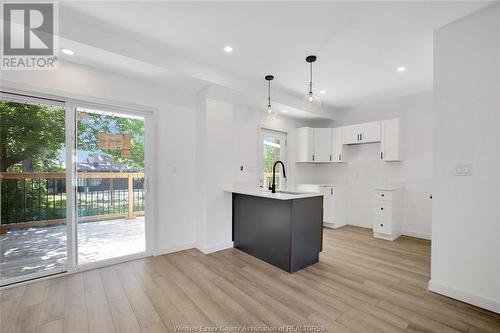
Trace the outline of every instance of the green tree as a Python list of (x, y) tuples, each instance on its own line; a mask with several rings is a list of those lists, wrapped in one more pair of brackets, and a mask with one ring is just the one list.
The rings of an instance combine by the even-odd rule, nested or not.
[[(57, 172), (62, 170), (59, 164), (62, 150), (65, 144), (65, 110), (60, 108), (4, 101), (0, 101), (0, 172)], [(78, 112), (77, 125), (78, 135), (77, 139), (78, 149), (93, 152), (102, 152), (112, 156), (114, 162), (136, 169), (144, 169), (144, 120), (136, 119), (86, 112)], [(98, 132), (125, 133), (130, 134), (132, 138), (131, 157), (127, 158), (123, 157), (121, 150), (99, 149)]]
[(61, 150), (65, 143), (65, 109), (4, 101), (0, 101), (0, 172), (13, 171), (20, 171), (16, 165), (23, 161), (29, 161), (22, 171), (38, 171), (55, 172), (60, 170), (58, 164)]
[[(144, 169), (144, 120), (107, 115), (87, 112), (77, 112), (77, 131), (78, 135), (77, 140), (78, 149), (93, 152), (103, 152), (113, 157), (113, 161), (134, 169), (140, 170)], [(129, 134), (131, 135), (131, 151), (130, 158), (122, 156), (122, 150), (110, 149), (103, 149), (99, 147), (99, 143), (98, 136), (99, 132)]]

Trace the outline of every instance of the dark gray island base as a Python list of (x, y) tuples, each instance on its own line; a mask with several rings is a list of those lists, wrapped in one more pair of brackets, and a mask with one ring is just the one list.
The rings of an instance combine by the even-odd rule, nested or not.
[(283, 200), (262, 197), (243, 194), (233, 193), (233, 237), (234, 247), (249, 254), (286, 271), (292, 273), (300, 270), (319, 261), (319, 254), (322, 250), (323, 200), (322, 196)]

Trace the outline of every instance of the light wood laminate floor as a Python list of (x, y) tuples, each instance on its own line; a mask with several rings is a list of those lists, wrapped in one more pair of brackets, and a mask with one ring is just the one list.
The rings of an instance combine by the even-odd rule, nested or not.
[(229, 249), (205, 256), (196, 249), (139, 260), (8, 289), (1, 292), (1, 332), (174, 332), (176, 325), (279, 327), (283, 325), (324, 325), (329, 332), (496, 332), (500, 332), (500, 315), (432, 293), (426, 290), (430, 268), (430, 242), (401, 236), (395, 243), (373, 239), (370, 230), (347, 226), (337, 230), (324, 229), (324, 249), (319, 263), (292, 275), (278, 269), (235, 249)]

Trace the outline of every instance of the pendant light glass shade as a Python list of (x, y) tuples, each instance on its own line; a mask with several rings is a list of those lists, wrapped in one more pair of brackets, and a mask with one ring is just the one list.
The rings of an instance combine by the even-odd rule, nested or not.
[(320, 110), (321, 108), (321, 100), (318, 95), (315, 94), (315, 92), (313, 84), (313, 70), (312, 66), (314, 61), (316, 61), (317, 57), (313, 55), (309, 55), (311, 56), (306, 57), (306, 62), (309, 63), (310, 69), (310, 80), (308, 85), (307, 86), (307, 92), (304, 98), (303, 110), (304, 109), (309, 111), (316, 110)]
[(271, 103), (271, 81), (275, 78), (271, 75), (266, 75), (268, 76), (265, 76), (266, 81), (268, 81), (268, 102), (265, 113), (265, 116), (269, 117), (273, 117), (277, 116), (277, 112), (273, 110)]

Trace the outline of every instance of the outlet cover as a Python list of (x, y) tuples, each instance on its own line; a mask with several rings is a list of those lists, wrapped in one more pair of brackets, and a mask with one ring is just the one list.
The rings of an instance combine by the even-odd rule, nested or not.
[(472, 164), (457, 164), (455, 167), (455, 176), (472, 176)]

